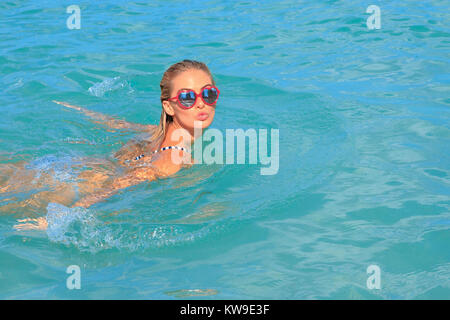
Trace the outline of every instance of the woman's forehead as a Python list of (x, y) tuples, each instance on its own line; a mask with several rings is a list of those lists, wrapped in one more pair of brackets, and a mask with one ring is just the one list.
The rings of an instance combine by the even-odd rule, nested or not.
[(205, 72), (202, 70), (193, 69), (182, 72), (172, 79), (172, 87), (174, 91), (184, 88), (198, 90), (208, 84), (212, 84), (211, 77)]

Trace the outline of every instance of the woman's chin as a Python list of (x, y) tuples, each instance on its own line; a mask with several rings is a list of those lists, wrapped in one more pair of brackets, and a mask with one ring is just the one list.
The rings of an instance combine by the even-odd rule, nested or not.
[(193, 129), (198, 128), (204, 129), (208, 128), (211, 124), (212, 123), (212, 119), (207, 119), (203, 121), (199, 120), (195, 120), (194, 123)]

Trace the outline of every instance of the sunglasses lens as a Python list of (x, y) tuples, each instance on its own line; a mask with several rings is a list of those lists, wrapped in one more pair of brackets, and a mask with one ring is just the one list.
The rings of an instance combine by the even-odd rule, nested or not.
[(196, 99), (195, 94), (193, 91), (185, 91), (187, 92), (182, 92), (180, 93), (178, 98), (181, 103), (182, 104), (187, 107), (190, 107), (194, 105)]
[(216, 88), (210, 87), (212, 88), (205, 88), (202, 92), (202, 96), (204, 101), (208, 104), (213, 104), (217, 101), (218, 97), (218, 93)]

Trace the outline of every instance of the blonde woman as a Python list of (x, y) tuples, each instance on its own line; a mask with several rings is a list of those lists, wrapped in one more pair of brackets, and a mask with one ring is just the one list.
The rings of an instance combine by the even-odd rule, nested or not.
[[(214, 118), (216, 105), (219, 95), (219, 90), (208, 67), (204, 63), (190, 60), (184, 60), (170, 66), (165, 72), (160, 83), (162, 111), (159, 126), (151, 126), (131, 123), (119, 120), (63, 102), (54, 101), (59, 104), (82, 112), (96, 121), (106, 124), (112, 128), (123, 128), (147, 133), (150, 138), (140, 141), (131, 141), (121, 148), (114, 156), (118, 164), (123, 168), (121, 175), (113, 178), (104, 173), (84, 171), (77, 177), (81, 179), (76, 186), (80, 194), (84, 195), (74, 203), (71, 207), (88, 207), (109, 197), (121, 189), (160, 177), (168, 177), (179, 171), (183, 166), (192, 164), (190, 154), (190, 148), (195, 138), (194, 131), (195, 125), (201, 124), (202, 129), (209, 127)], [(22, 224), (15, 226), (19, 229), (36, 228), (42, 229), (46, 227), (46, 222), (44, 218), (21, 220)], [(49, 196), (47, 200), (55, 203), (64, 193), (71, 194), (70, 188), (60, 188), (61, 193)], [(66, 205), (70, 201), (67, 196), (60, 200)], [(174, 161), (174, 159), (183, 159), (184, 161)]]

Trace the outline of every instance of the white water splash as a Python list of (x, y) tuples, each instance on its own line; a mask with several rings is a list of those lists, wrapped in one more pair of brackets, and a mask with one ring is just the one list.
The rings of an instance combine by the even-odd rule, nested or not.
[(210, 228), (206, 226), (192, 229), (188, 226), (182, 227), (178, 227), (171, 225), (165, 225), (146, 223), (135, 223), (105, 224), (92, 209), (88, 209), (77, 207), (73, 209), (57, 203), (49, 203), (47, 207), (47, 234), (50, 241), (67, 245), (73, 245), (81, 251), (87, 251), (93, 253), (108, 249), (123, 249), (132, 251), (150, 248), (165, 247), (194, 241), (199, 238), (201, 238), (210, 232)]
[(123, 80), (121, 80), (119, 76), (112, 78), (108, 78), (99, 83), (97, 83), (90, 87), (88, 90), (91, 94), (97, 97), (103, 97), (106, 92), (121, 89), (127, 87), (129, 88), (129, 93), (133, 92), (133, 90), (130, 86), (127, 81)]

